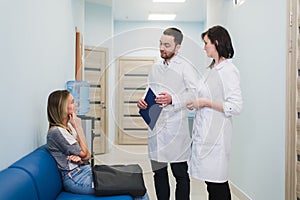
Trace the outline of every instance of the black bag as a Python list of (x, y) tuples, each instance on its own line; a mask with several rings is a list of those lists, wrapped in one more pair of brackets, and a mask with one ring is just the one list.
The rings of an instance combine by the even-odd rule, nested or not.
[(95, 195), (99, 196), (120, 195), (128, 194), (135, 197), (140, 196), (144, 196), (146, 192), (146, 188), (144, 184), (142, 168), (137, 164), (131, 164), (129, 165), (95, 165), (93, 168), (93, 175), (94, 181)]

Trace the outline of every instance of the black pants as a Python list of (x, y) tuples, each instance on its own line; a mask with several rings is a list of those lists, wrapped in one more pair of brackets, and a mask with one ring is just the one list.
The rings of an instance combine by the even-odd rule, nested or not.
[[(178, 163), (170, 163), (171, 168), (174, 178), (175, 176), (176, 182), (176, 187), (175, 196), (176, 200), (189, 200), (190, 190), (190, 181), (188, 171), (187, 173), (188, 167), (187, 162), (182, 162)], [(156, 195), (158, 200), (169, 200), (170, 196), (170, 188), (168, 174), (167, 168), (168, 164), (166, 163), (162, 163), (151, 160), (151, 163), (152, 169), (154, 173), (154, 182), (156, 191)]]
[(209, 194), (209, 200), (231, 200), (230, 188), (229, 187), (228, 181), (227, 181), (223, 183), (219, 183), (207, 182), (208, 181), (204, 182), (207, 184), (207, 190)]

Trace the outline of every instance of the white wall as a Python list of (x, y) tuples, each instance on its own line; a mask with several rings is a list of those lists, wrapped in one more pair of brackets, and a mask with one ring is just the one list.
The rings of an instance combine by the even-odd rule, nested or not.
[(46, 111), (46, 102), (49, 93), (56, 89), (63, 89), (66, 81), (74, 78), (75, 68), (75, 26), (82, 26), (82, 21), (75, 17), (75, 13), (82, 15), (83, 9), (82, 0), (26, 0), (22, 1), (18, 0), (2, 0), (0, 4), (0, 45), (1, 71), (0, 76), (1, 100), (0, 109), (2, 113), (0, 117), (1, 125), (0, 156), (1, 155), (0, 169), (4, 168), (42, 144), (45, 144), (48, 125)]
[(208, 22), (209, 26), (217, 24), (224, 25), (230, 31), (234, 44), (236, 52), (234, 61), (241, 73), (241, 81), (244, 103), (244, 109), (241, 115), (234, 119), (234, 129), (232, 153), (230, 171), (230, 181), (236, 185), (252, 199), (257, 200), (263, 200), (268, 199), (277, 200), (281, 200), (285, 198), (285, 125), (286, 71), (286, 1), (282, 0), (275, 1), (271, 0), (259, 1), (261, 0), (246, 0), (244, 4), (239, 7), (232, 7), (232, 1), (226, 0), (208, 0)]

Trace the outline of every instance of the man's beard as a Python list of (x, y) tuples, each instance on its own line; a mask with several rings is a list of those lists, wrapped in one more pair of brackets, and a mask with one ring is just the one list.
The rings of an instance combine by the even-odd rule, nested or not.
[(166, 59), (164, 60), (168, 60), (172, 58), (173, 56), (174, 58), (175, 52), (173, 51), (168, 54), (167, 52), (163, 51), (161, 51), (161, 58)]

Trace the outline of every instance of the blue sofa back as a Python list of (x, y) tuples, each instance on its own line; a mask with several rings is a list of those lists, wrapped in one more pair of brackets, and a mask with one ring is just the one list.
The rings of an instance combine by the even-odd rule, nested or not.
[(34, 181), (35, 186), (37, 189), (38, 199), (43, 200), (51, 200), (56, 198), (62, 189), (62, 182), (61, 176), (57, 167), (55, 160), (47, 150), (45, 145), (40, 147), (31, 153), (14, 163), (8, 168), (18, 168), (23, 170), (27, 172), (31, 176)]

